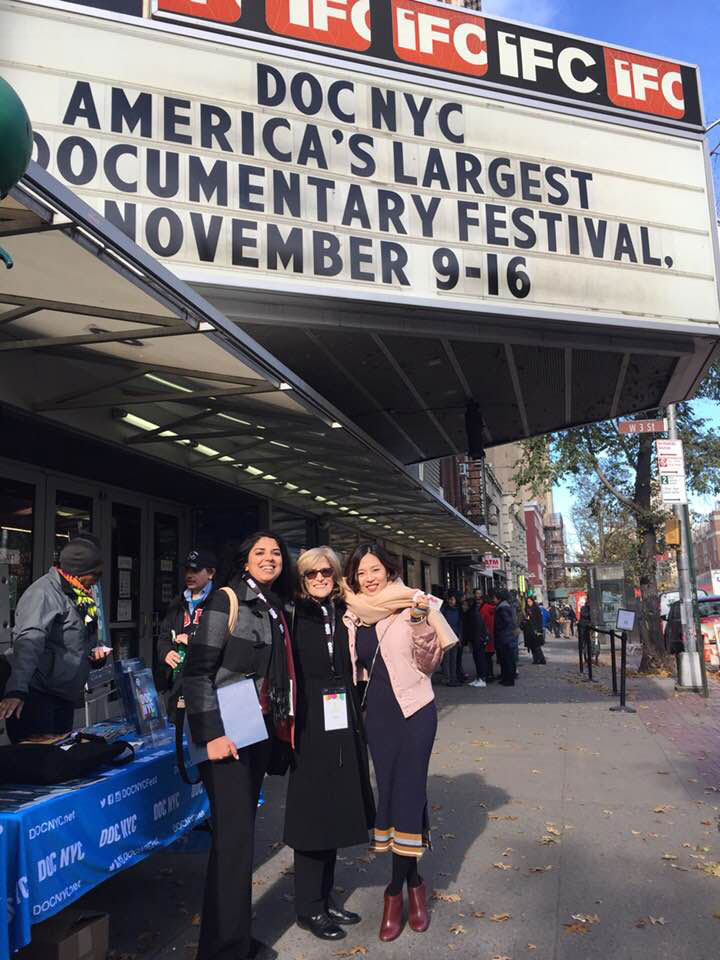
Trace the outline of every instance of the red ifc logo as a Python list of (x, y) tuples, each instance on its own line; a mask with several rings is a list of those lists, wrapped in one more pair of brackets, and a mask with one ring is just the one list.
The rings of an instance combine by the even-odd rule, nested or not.
[(612, 49), (606, 47), (604, 51), (609, 97), (612, 103), (619, 107), (677, 119), (685, 116), (685, 104), (681, 70), (677, 64)]
[(228, 24), (233, 24), (237, 22), (241, 15), (242, 0), (158, 0), (158, 10), (184, 14), (190, 17), (204, 19), (214, 22)]
[(350, 50), (366, 51), (371, 43), (369, 0), (266, 0), (266, 20), (270, 29), (278, 34)]
[(401, 60), (473, 76), (483, 76), (488, 68), (485, 22), (483, 18), (459, 12), (446, 12), (438, 7), (411, 0), (393, 0), (392, 7), (394, 46), (395, 52)]

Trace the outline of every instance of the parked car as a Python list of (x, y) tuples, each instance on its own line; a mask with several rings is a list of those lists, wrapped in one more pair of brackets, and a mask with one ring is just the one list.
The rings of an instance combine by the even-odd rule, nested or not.
[[(720, 596), (703, 596), (698, 598), (699, 609), (704, 646), (705, 661), (711, 669), (720, 669)], [(684, 651), (685, 645), (681, 619), (680, 602), (676, 601), (670, 605), (664, 634), (666, 647), (670, 653), (678, 654)]]

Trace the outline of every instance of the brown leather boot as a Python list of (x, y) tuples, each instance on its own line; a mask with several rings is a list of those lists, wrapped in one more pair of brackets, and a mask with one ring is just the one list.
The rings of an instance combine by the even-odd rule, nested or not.
[(408, 923), (412, 930), (418, 932), (425, 932), (429, 926), (429, 917), (427, 907), (427, 889), (423, 880), (419, 885), (414, 887), (408, 887), (409, 905)]
[(401, 934), (403, 927), (403, 897), (402, 892), (395, 896), (388, 894), (386, 889), (384, 897), (384, 910), (379, 935), (380, 941), (389, 942), (394, 940)]

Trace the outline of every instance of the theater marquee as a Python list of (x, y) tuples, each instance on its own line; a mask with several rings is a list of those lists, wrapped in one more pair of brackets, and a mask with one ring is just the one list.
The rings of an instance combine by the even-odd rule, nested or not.
[[(230, 30), (233, 36), (137, 22), (114, 23), (16, 4), (0, 3), (10, 42), (2, 72), (21, 94), (34, 121), (37, 159), (125, 232), (192, 282), (336, 295), (510, 310), (528, 306), (551, 315), (621, 315), (656, 320), (718, 322), (718, 309), (712, 211), (704, 146), (692, 129), (702, 124), (695, 69), (412, 0), (368, 4), (365, 0), (279, 0), (265, 18), (257, 14), (263, 4), (220, 0), (159, 0), (159, 9), (187, 19), (192, 14)], [(277, 47), (277, 37), (299, 42), (294, 51)], [(378, 16), (392, 28), (378, 40)], [(307, 55), (311, 45), (323, 45), (322, 55)], [(424, 71), (420, 84), (405, 68)]]

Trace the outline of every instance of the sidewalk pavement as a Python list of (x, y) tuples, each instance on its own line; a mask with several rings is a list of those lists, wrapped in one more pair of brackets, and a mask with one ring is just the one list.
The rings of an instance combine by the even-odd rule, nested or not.
[[(672, 682), (631, 676), (628, 684), (637, 714), (611, 713), (609, 670), (599, 667), (600, 684), (589, 684), (578, 678), (575, 641), (552, 640), (546, 645), (547, 666), (535, 666), (523, 655), (515, 687), (436, 688), (441, 720), (428, 783), (434, 847), (422, 860), (421, 871), (433, 893), (431, 927), (423, 936), (406, 929), (394, 944), (382, 945), (377, 938), (384, 888), (389, 878), (389, 859), (360, 847), (342, 851), (336, 879), (350, 906), (365, 918), (341, 943), (325, 944), (293, 925), (292, 852), (281, 844), (285, 783), (276, 777), (266, 780), (267, 803), (258, 818), (255, 884), (256, 935), (273, 946), (283, 960), (330, 960), (337, 957), (482, 960), (713, 960), (720, 954), (720, 840), (717, 823), (720, 782), (720, 687), (708, 703), (693, 695), (674, 696)], [(149, 960), (193, 960), (208, 835), (195, 831), (181, 851), (163, 852), (106, 882), (81, 903), (111, 912), (111, 943), (116, 960), (144, 955)]]

